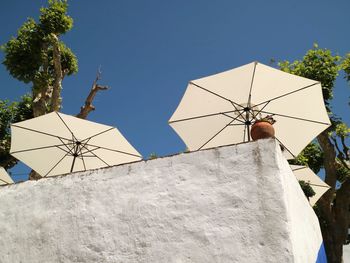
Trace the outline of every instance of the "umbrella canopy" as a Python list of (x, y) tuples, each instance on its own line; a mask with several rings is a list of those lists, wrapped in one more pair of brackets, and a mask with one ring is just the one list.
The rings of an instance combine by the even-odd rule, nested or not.
[(28, 120), (12, 124), (11, 127), (12, 137), (10, 153), (15, 157), (23, 162), (44, 177), (57, 175), (71, 172), (82, 171), (141, 160), (141, 156), (128, 142), (116, 128), (96, 123), (60, 113), (56, 112), (52, 113)]
[(14, 182), (3, 167), (0, 167), (0, 185), (4, 185), (9, 184), (15, 183)]
[(286, 73), (254, 61), (249, 64), (227, 71), (210, 76), (190, 81), (183, 97), (178, 107), (168, 122), (172, 127), (185, 142), (189, 150), (196, 150), (250, 141), (250, 128), (256, 119), (270, 115), (277, 121), (274, 125), (276, 138), (285, 150), (284, 154), (288, 159), (292, 159), (299, 154), (306, 145), (331, 124), (324, 104), (320, 82)]
[(305, 166), (291, 165), (291, 168), (294, 174), (299, 181), (304, 181), (309, 184), (312, 188), (314, 190), (315, 194), (314, 196), (310, 198), (309, 203), (313, 206), (330, 187), (330, 186), (323, 181), (309, 168)]

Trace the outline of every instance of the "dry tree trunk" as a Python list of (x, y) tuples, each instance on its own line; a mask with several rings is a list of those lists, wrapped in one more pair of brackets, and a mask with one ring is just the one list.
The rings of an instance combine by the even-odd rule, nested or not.
[(61, 53), (59, 45), (59, 41), (56, 35), (54, 34), (51, 35), (52, 39), (53, 53), (54, 75), (54, 80), (52, 92), (51, 104), (50, 111), (59, 111), (61, 106), (61, 99), (62, 81), (64, 77), (61, 64)]
[(325, 182), (332, 187), (324, 194), (317, 204), (320, 212), (320, 223), (325, 247), (328, 260), (329, 263), (342, 263), (343, 245), (346, 240), (349, 220), (350, 190), (350, 180), (348, 179), (342, 183), (341, 187), (335, 192), (337, 179), (336, 154), (335, 147), (329, 138), (327, 130), (326, 130), (317, 137), (319, 143), (324, 153)]
[(97, 73), (97, 74), (97, 75), (94, 81), (91, 89), (85, 101), (85, 102), (84, 106), (82, 106), (80, 111), (76, 116), (76, 117), (84, 119), (86, 119), (86, 118), (91, 111), (95, 110), (95, 108), (92, 104), (93, 101), (98, 91), (102, 90), (106, 90), (110, 87), (106, 86), (102, 86), (96, 83), (101, 79), (101, 72), (100, 67)]

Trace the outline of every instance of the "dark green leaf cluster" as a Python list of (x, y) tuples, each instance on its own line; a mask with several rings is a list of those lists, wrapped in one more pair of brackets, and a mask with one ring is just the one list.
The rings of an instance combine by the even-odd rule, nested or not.
[(350, 54), (347, 54), (344, 59), (341, 65), (341, 66), (345, 73), (345, 77), (347, 81), (350, 81)]
[(71, 49), (66, 46), (65, 46), (63, 42), (60, 42), (61, 58), (62, 69), (64, 70), (67, 75), (70, 75), (76, 73), (78, 70), (78, 62), (77, 58), (73, 52), (72, 53)]
[(10, 148), (10, 124), (28, 119), (33, 117), (32, 104), (32, 98), (28, 95), (24, 95), (19, 102), (15, 102), (9, 103), (8, 101), (0, 100), (0, 165), (5, 167), (6, 169), (11, 167), (16, 164), (16, 160), (10, 156), (9, 152)]
[(337, 162), (336, 170), (336, 174), (337, 180), (341, 183), (342, 183), (347, 179), (350, 177), (350, 170), (343, 165), (339, 162), (338, 164)]
[[(26, 83), (32, 82), (38, 86), (50, 84), (52, 81), (54, 68), (53, 70), (52, 34), (57, 37), (61, 34), (65, 33), (72, 28), (73, 22), (72, 18), (66, 14), (68, 5), (66, 1), (53, 0), (49, 2), (49, 6), (41, 9), (41, 15), (38, 24), (31, 18), (21, 26), (18, 32), (17, 37), (13, 37), (12, 39), (2, 46), (5, 56), (3, 63), (12, 76), (17, 79)], [(62, 71), (69, 75), (77, 72), (78, 68), (77, 63), (77, 59), (71, 50), (60, 41)]]
[(299, 182), (299, 183), (306, 197), (309, 198), (315, 195), (315, 193), (311, 186), (310, 185), (310, 184), (302, 180), (300, 181)]
[[(63, 71), (66, 75), (70, 75), (76, 73), (78, 70), (78, 66), (77, 59), (75, 55), (71, 50), (71, 49), (67, 47), (64, 43), (60, 41), (59, 46), (61, 54), (61, 66)], [(50, 80), (54, 74), (53, 54), (53, 50), (49, 47), (47, 54), (49, 63), (48, 64), (48, 76), (45, 77)]]
[(290, 160), (290, 164), (307, 166), (311, 169), (316, 173), (318, 173), (323, 166), (324, 160), (323, 156), (323, 152), (319, 145), (315, 143), (310, 143), (297, 157), (295, 160)]
[(22, 121), (33, 117), (32, 104), (32, 100), (31, 96), (27, 95), (24, 95), (19, 102), (14, 102), (10, 103), (6, 100), (0, 100), (0, 141), (8, 136), (9, 136), (10, 128), (10, 124), (16, 122)]
[(336, 55), (332, 55), (331, 51), (327, 49), (321, 49), (315, 44), (313, 49), (310, 49), (306, 54), (301, 61), (297, 60), (292, 63), (287, 62), (289, 61), (280, 62), (279, 66), (283, 71), (304, 77), (315, 80), (321, 82), (323, 90), (323, 94), (325, 102), (328, 106), (330, 100), (333, 98), (333, 89), (336, 78), (340, 69), (340, 65), (341, 57)]
[(12, 76), (17, 79), (26, 83), (31, 82), (42, 64), (42, 52), (41, 45), (42, 35), (38, 29), (37, 25), (34, 20), (30, 18), (29, 20), (22, 25), (18, 31), (18, 36), (15, 38), (13, 38), (5, 44), (2, 48), (5, 53), (5, 59), (3, 63), (9, 71)]
[(40, 27), (44, 34), (47, 35), (53, 33), (57, 35), (60, 35), (65, 33), (71, 29), (73, 25), (73, 19), (66, 14), (68, 6), (67, 1), (49, 1), (49, 8), (41, 8), (40, 10), (41, 14), (39, 19), (40, 23)]

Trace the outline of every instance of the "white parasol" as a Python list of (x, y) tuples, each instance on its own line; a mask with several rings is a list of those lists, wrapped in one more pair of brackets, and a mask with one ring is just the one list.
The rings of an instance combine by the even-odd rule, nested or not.
[(104, 167), (141, 160), (141, 156), (128, 142), (116, 128), (81, 119), (68, 115), (56, 112), (55, 112), (11, 125), (12, 138), (10, 153), (15, 157), (23, 162), (44, 177)]
[(0, 185), (5, 185), (14, 183), (14, 182), (3, 167), (0, 167)]
[(305, 166), (291, 165), (291, 168), (298, 181), (304, 181), (310, 185), (314, 191), (315, 195), (311, 197), (309, 201), (312, 206), (319, 200), (324, 193), (330, 189), (330, 186), (323, 181), (309, 168)]
[(256, 119), (270, 115), (277, 121), (274, 125), (276, 138), (285, 150), (284, 154), (288, 159), (292, 159), (300, 153), (309, 142), (330, 125), (328, 115), (324, 104), (320, 82), (290, 74), (256, 62), (230, 70), (210, 76), (190, 81), (183, 97), (178, 107), (168, 122), (183, 140), (190, 151), (250, 141), (250, 128)]

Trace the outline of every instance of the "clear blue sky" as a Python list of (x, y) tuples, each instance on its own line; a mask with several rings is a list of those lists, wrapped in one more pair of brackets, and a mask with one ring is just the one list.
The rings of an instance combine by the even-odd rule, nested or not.
[[(146, 158), (153, 152), (162, 156), (183, 151), (186, 147), (167, 123), (185, 91), (188, 81), (236, 67), (256, 60), (267, 65), (272, 57), (277, 61), (300, 59), (315, 41), (321, 47), (328, 48), (340, 55), (350, 52), (349, 17), (350, 4), (348, 0), (331, 1), (321, 0), (298, 1), (224, 0), (217, 1), (203, 0), (179, 0), (175, 1), (153, 0), (146, 1), (124, 0), (79, 1), (70, 0), (69, 14), (74, 18), (74, 28), (62, 38), (78, 57), (79, 63), (79, 71), (77, 75), (66, 78), (63, 83), (63, 107), (62, 112), (73, 115), (78, 112), (90, 88), (98, 67), (102, 66), (102, 79), (100, 83), (112, 87), (109, 91), (99, 93), (94, 103), (97, 110), (89, 115), (88, 119), (117, 127), (142, 155)], [(44, 0), (30, 1), (20, 0), (2, 1), (0, 13), (0, 44), (6, 43), (28, 16), (38, 18), (40, 6), (47, 4)], [(30, 87), (13, 79), (1, 64), (0, 68), (1, 98), (13, 100), (30, 90)], [(340, 78), (335, 92), (334, 112), (346, 117), (346, 123), (350, 123), (349, 105), (349, 86)], [(1, 61), (4, 54), (0, 54)]]

